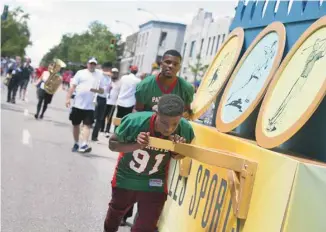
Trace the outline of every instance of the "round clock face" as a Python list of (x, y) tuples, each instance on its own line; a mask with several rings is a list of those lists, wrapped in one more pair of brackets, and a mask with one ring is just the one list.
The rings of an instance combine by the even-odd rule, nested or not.
[(250, 114), (255, 108), (263, 96), (266, 89), (278, 67), (281, 61), (285, 44), (285, 29), (282, 23), (277, 22), (267, 27), (257, 36), (243, 56), (232, 75), (223, 95), (217, 114), (216, 122), (217, 129), (224, 132), (230, 131), (240, 125)]
[(213, 61), (207, 70), (200, 85), (198, 89), (194, 100), (192, 104), (192, 109), (194, 114), (193, 118), (195, 119), (199, 118), (216, 98), (218, 94), (221, 89), (225, 84), (232, 72), (234, 68), (240, 54), (243, 45), (244, 33), (242, 29), (238, 28), (232, 32), (215, 57)]
[(315, 23), (299, 38), (297, 42), (292, 48), (275, 75), (275, 79), (271, 85), (265, 99), (260, 113), (256, 131), (257, 137), (257, 142), (266, 147), (274, 147), (283, 143), (299, 130), (314, 112), (325, 95), (326, 87), (326, 75), (325, 71), (326, 63), (326, 17), (323, 17)]

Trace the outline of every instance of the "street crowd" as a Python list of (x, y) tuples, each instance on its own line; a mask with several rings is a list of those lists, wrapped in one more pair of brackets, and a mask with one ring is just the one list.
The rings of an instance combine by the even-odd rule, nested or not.
[[(70, 109), (69, 119), (72, 125), (74, 142), (71, 148), (72, 152), (89, 153), (92, 149), (88, 140), (98, 141), (99, 132), (104, 132), (108, 140), (110, 150), (120, 152), (112, 182), (112, 196), (104, 223), (104, 232), (116, 232), (120, 226), (126, 224), (127, 218), (133, 216), (133, 204), (138, 204), (138, 210), (131, 232), (153, 232), (158, 230), (158, 221), (167, 197), (167, 172), (169, 164), (171, 158), (179, 160), (184, 171), (190, 165), (183, 156), (166, 150), (154, 149), (149, 146), (149, 137), (154, 137), (171, 140), (175, 143), (191, 143), (195, 136), (191, 125), (188, 121), (192, 115), (191, 105), (194, 95), (194, 86), (176, 74), (180, 71), (182, 58), (179, 52), (175, 50), (167, 50), (163, 56), (160, 65), (160, 70), (154, 70), (152, 75), (138, 75), (138, 66), (130, 65), (128, 73), (119, 77), (119, 70), (109, 62), (99, 63), (95, 57), (90, 57), (85, 68), (80, 70), (75, 73), (70, 70), (55, 70), (55, 64), (51, 63), (47, 68), (34, 69), (30, 64), (32, 59), (26, 57), (24, 63), (18, 55), (13, 63), (8, 64), (7, 60), (3, 59), (1, 71), (6, 78), (5, 83), (8, 88), (7, 102), (14, 104), (16, 100), (16, 94), (19, 88), (19, 99), (25, 100), (26, 89), (30, 81), (37, 87), (38, 102), (34, 116), (36, 120), (42, 120), (47, 108), (55, 94), (46, 92), (45, 86), (55, 71), (60, 77), (62, 89), (67, 91), (65, 106)], [(114, 127), (114, 134), (110, 133), (112, 118), (116, 109), (116, 117), (121, 119), (120, 125)]]

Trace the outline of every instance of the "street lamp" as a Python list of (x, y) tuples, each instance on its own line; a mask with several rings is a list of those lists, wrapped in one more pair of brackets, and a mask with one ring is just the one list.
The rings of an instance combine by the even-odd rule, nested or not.
[(147, 10), (143, 8), (137, 8), (138, 11), (141, 11), (146, 12), (152, 15), (159, 21), (160, 21), (158, 16), (152, 12)]
[[(160, 40), (161, 40), (162, 29), (163, 28), (159, 27), (160, 30), (158, 43), (157, 47), (157, 51), (155, 59), (155, 62), (157, 62), (157, 58), (159, 55)], [(160, 21), (160, 20), (158, 16), (152, 12), (147, 10), (143, 8), (137, 8), (138, 11), (142, 11), (150, 14), (156, 18), (159, 23)]]
[[(135, 44), (137, 41), (137, 37), (133, 38), (135, 37), (132, 37), (132, 43), (133, 43), (131, 47), (130, 54), (131, 52), (131, 57), (133, 57), (135, 53), (136, 46)], [(132, 32), (132, 36), (135, 32), (135, 31), (132, 25), (124, 21), (116, 20), (115, 21), (116, 23), (123, 24), (127, 25), (131, 30)]]
[(132, 25), (126, 22), (118, 20), (115, 20), (116, 23), (128, 25), (127, 26), (131, 29), (132, 33), (133, 34), (135, 30), (134, 29)]

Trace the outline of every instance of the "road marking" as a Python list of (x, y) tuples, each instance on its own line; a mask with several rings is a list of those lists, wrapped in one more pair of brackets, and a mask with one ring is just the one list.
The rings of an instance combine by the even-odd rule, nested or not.
[(26, 129), (24, 129), (22, 133), (22, 142), (24, 145), (28, 145), (29, 143), (30, 138), (31, 136), (28, 130)]
[(24, 116), (28, 116), (28, 109), (25, 109), (24, 112)]

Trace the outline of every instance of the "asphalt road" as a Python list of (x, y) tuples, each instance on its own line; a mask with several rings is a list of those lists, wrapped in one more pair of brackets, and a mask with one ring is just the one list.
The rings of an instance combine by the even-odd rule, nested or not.
[[(99, 136), (100, 142), (91, 144), (93, 151), (87, 155), (70, 152), (73, 143), (71, 123), (68, 119), (69, 110), (64, 107), (66, 92), (60, 89), (55, 95), (51, 104), (50, 104), (43, 120), (34, 120), (34, 115), (37, 103), (35, 86), (29, 85), (27, 98), (25, 102), (17, 99), (16, 104), (6, 103), (6, 88), (1, 86), (1, 173), (1, 231), (6, 232), (102, 232), (104, 218), (106, 214), (108, 202), (111, 196), (110, 181), (112, 177), (117, 158), (117, 153), (111, 152), (107, 146), (107, 140), (103, 135)], [(120, 227), (119, 232), (131, 231), (129, 227)]]

